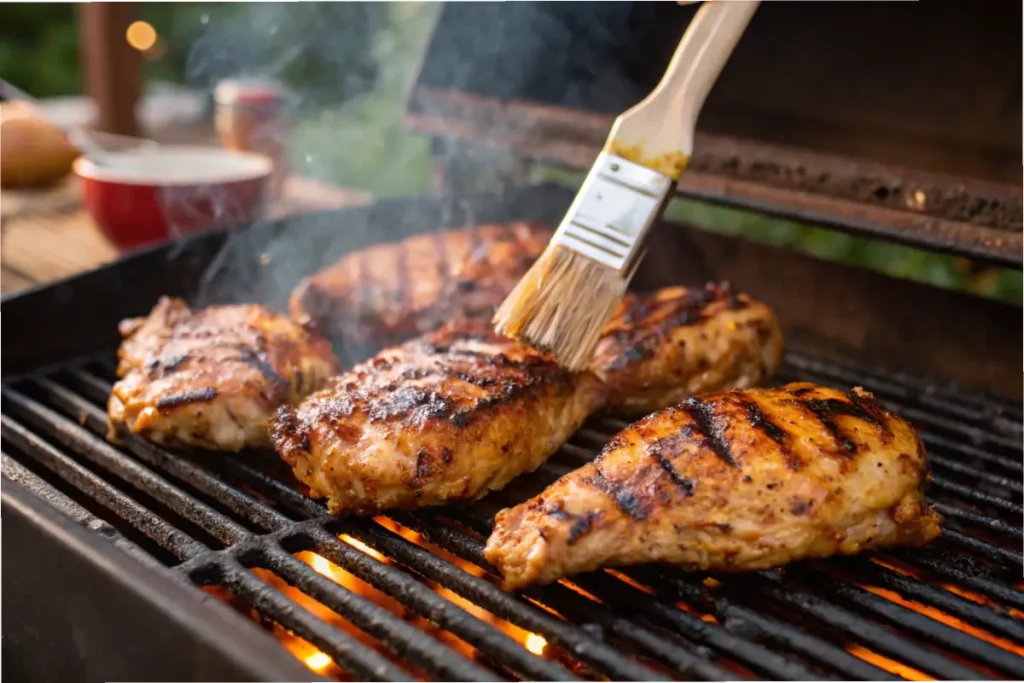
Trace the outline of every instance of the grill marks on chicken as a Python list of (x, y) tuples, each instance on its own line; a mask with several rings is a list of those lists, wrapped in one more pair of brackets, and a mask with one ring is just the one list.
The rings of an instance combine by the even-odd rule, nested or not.
[(594, 461), (558, 480), (535, 498), (499, 513), (485, 551), (486, 559), (499, 569), (510, 589), (604, 567), (664, 562), (692, 569), (734, 572), (777, 567), (798, 559), (850, 554), (891, 545), (921, 546), (940, 534), (939, 517), (926, 503), (923, 491), (929, 479), (924, 446), (910, 425), (859, 388), (847, 393), (798, 382), (778, 389), (735, 390), (705, 395), (646, 417), (620, 432)]
[(119, 352), (118, 380), (107, 403), (111, 439), (126, 431), (136, 433), (154, 442), (172, 447), (197, 447), (233, 451), (270, 445), (267, 433), (268, 419), (281, 404), (298, 401), (319, 387), (339, 368), (328, 343), (271, 309), (256, 305), (217, 306), (192, 311), (181, 299), (163, 297), (147, 317), (126, 320), (118, 327), (123, 339)]
[(711, 283), (697, 288), (674, 287), (662, 289), (646, 295), (629, 294), (612, 318), (597, 348), (592, 369), (609, 387), (609, 411), (632, 416), (646, 414), (677, 403), (689, 396), (709, 391), (756, 386), (774, 375), (781, 363), (784, 343), (780, 325), (768, 306), (730, 288), (727, 284)]
[(503, 224), (491, 224), (414, 236), (395, 243), (377, 245), (353, 252), (300, 283), (291, 296), (290, 309), (293, 318), (305, 324), (311, 323), (334, 342), (367, 345), (397, 344), (424, 333), (432, 332), (448, 321), (464, 318), (489, 320), (496, 308), (543, 251), (553, 233), (545, 227), (531, 222), (512, 222)]
[(503, 486), (519, 474), (534, 470), (553, 454), (603, 401), (603, 385), (590, 373), (575, 375), (566, 372), (545, 355), (495, 335), (488, 321), (462, 321), (416, 340), (386, 350), (338, 378), (297, 407), (282, 407), (272, 420), (271, 435), (276, 448), (314, 498), (326, 497), (332, 514), (372, 514), (383, 510), (415, 508), (477, 498)]
[[(571, 375), (551, 362), (547, 355), (495, 335), (488, 316), (470, 317), (383, 352), (340, 377), (296, 408), (281, 408), (272, 424), (274, 445), (314, 497), (326, 497), (333, 513), (368, 513), (472, 499), (499, 488), (519, 474), (535, 469), (564, 443), (588, 415), (606, 405), (611, 388), (611, 406), (657, 406), (674, 396), (685, 396), (696, 387), (720, 387), (775, 371), (781, 351), (781, 335), (768, 308), (722, 286), (710, 285), (703, 289), (674, 288), (631, 299), (606, 337), (605, 358), (596, 360), (593, 372)], [(477, 282), (487, 282), (486, 274), (466, 267), (461, 271)], [(758, 355), (757, 371), (738, 368), (742, 360)], [(742, 340), (732, 344), (729, 334)], [(643, 348), (643, 356), (629, 353)]]

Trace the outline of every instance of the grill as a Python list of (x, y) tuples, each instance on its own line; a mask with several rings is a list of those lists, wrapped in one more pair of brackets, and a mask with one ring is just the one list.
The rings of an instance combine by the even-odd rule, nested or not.
[(930, 547), (801, 564), (785, 570), (731, 578), (699, 576), (659, 567), (600, 572), (518, 595), (502, 592), (481, 555), (494, 511), (524, 498), (587, 460), (625, 423), (611, 418), (593, 419), (546, 465), (475, 506), (389, 515), (371, 520), (338, 520), (300, 493), (272, 458), (185, 456), (130, 438), (120, 449), (106, 442), (104, 403), (113, 380), (109, 359), (81, 362), (19, 380), (3, 390), (3, 483), (17, 482), (149, 569), (203, 590), (253, 616), (316, 671), (338, 679), (406, 680), (605, 679), (620, 680), (849, 679), (939, 678), (959, 680), (1024, 676), (1024, 593), (1021, 589), (1021, 404), (937, 387), (791, 353), (779, 381), (803, 379), (841, 387), (862, 384), (915, 423), (930, 450), (934, 479), (929, 497), (945, 519), (943, 537)]
[[(601, 572), (521, 594), (503, 593), (480, 553), (495, 511), (538, 492), (553, 479), (590, 459), (624, 422), (595, 417), (541, 469), (476, 504), (360, 520), (331, 518), (319, 502), (307, 499), (273, 453), (180, 455), (133, 438), (116, 447), (105, 440), (104, 404), (112, 382), (117, 320), (149, 308), (160, 293), (179, 294), (194, 301), (259, 300), (280, 305), (315, 251), (325, 264), (347, 248), (443, 225), (509, 219), (558, 220), (573, 192), (541, 186), (453, 205), (434, 199), (407, 199), (194, 238), (137, 255), (87, 275), (4, 301), (9, 322), (23, 333), (5, 339), (2, 434), (6, 564), (4, 578), (5, 655), (36, 680), (65, 680), (85, 669), (92, 679), (230, 680), (394, 679), (473, 680), (510, 679), (836, 679), (1021, 677), (1024, 673), (1024, 583), (1022, 579), (1022, 406), (1019, 400), (866, 366), (808, 346), (820, 337), (794, 332), (780, 382), (803, 379), (844, 388), (862, 384), (915, 424), (927, 444), (933, 469), (932, 502), (945, 519), (944, 535), (928, 548), (796, 564), (782, 571), (711, 578), (656, 566)], [(721, 270), (700, 232), (667, 222), (658, 231), (684, 251), (703, 254), (701, 267)], [(784, 320), (801, 306), (796, 281), (780, 289), (762, 288)], [(934, 307), (968, 321), (985, 308), (975, 299), (957, 311), (955, 296)], [(887, 280), (890, 301), (910, 286), (916, 302), (927, 301), (929, 288)], [(352, 231), (336, 245), (339, 224)], [(874, 284), (862, 296), (878, 296)]]
[[(783, 570), (714, 577), (655, 565), (597, 572), (521, 593), (505, 593), (481, 554), (495, 511), (523, 500), (591, 458), (625, 422), (609, 417), (593, 417), (549, 462), (475, 504), (360, 519), (336, 519), (304, 494), (274, 453), (181, 454), (130, 437), (118, 447), (107, 442), (104, 405), (111, 386), (119, 320), (149, 310), (159, 295), (181, 296), (196, 305), (235, 301), (263, 302), (283, 309), (297, 280), (356, 248), (442, 227), (521, 219), (557, 225), (575, 195), (564, 187), (507, 182), (493, 195), (462, 195), (451, 181), (475, 141), (574, 167), (589, 167), (612, 118), (655, 83), (688, 16), (673, 3), (593, 3), (570, 11), (560, 3), (446, 4), (408, 101), (406, 125), (434, 136), (440, 197), (409, 197), (194, 237), (140, 253), (93, 272), (6, 300), (2, 404), (4, 673), (16, 680), (737, 680), (1024, 679), (1024, 486), (1024, 409), (1016, 365), (1021, 344), (1020, 308), (718, 234), (665, 215), (635, 282), (641, 288), (724, 279), (773, 307), (786, 333), (788, 356), (777, 381), (807, 380), (844, 389), (862, 385), (915, 425), (927, 446), (933, 477), (928, 497), (944, 519), (942, 536), (927, 547), (796, 563)], [(708, 102), (695, 158), (680, 194), (962, 257), (978, 264), (1020, 268), (1019, 71), (1014, 74), (1020, 39), (999, 11), (951, 4), (862, 5), (812, 2), (810, 9), (765, 2)], [(525, 68), (523, 48), (557, 66), (538, 73)], [(792, 89), (831, 94), (815, 112)], [(981, 95), (944, 102), (932, 94), (940, 87)], [(895, 33), (865, 54), (859, 36)], [(373, 349), (341, 348), (338, 355), (349, 365)], [(632, 26), (621, 45), (612, 44), (608, 25)], [(735, 99), (750, 91), (777, 98), (745, 105)], [(778, 97), (816, 120), (784, 115)], [(971, 122), (969, 140), (943, 125)], [(841, 78), (851, 63), (864, 81)], [(852, 35), (857, 61), (842, 53)], [(552, 42), (542, 51), (524, 37)]]

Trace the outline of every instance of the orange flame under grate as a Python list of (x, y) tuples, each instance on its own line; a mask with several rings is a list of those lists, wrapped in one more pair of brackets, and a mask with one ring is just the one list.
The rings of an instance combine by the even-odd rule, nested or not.
[[(414, 613), (400, 602), (316, 553), (304, 551), (294, 555), (321, 575), (384, 608), (434, 637), (465, 657), (476, 660), (480, 655), (472, 645)], [(272, 572), (261, 568), (253, 568), (252, 573), (319, 618), (385, 655), (391, 654), (383, 645), (331, 609), (294, 587)], [(313, 672), (340, 680), (351, 680), (326, 652), (274, 622), (269, 622), (252, 609), (246, 609), (250, 617), (266, 626), (277, 639)], [(431, 581), (422, 579), (438, 594), (482, 621), (498, 628), (538, 656), (553, 656), (547, 640), (539, 634), (527, 631), (493, 614), (450, 590)], [(378, 517), (376, 521), (409, 541), (428, 549), (437, 556), (478, 577), (488, 576), (483, 570), (425, 542), (417, 532), (397, 524), (388, 518)], [(339, 539), (370, 557), (390, 565), (394, 562), (359, 539), (342, 533)], [(206, 591), (238, 607), (237, 599), (219, 587), (207, 587)], [(422, 679), (427, 679), (421, 672), (413, 672)]]
[(873, 651), (859, 645), (850, 645), (846, 650), (855, 656), (892, 674), (911, 681), (930, 681), (934, 678), (918, 670), (896, 661), (883, 656)]
[[(295, 555), (323, 576), (382, 607), (431, 635), (470, 660), (482, 657), (474, 647), (457, 636), (415, 614), (401, 603), (316, 553), (305, 551)], [(458, 594), (432, 581), (420, 578), (435, 592), (480, 620), (497, 627), (534, 654), (565, 661), (572, 668), (577, 667), (557, 648), (553, 648), (542, 635), (527, 631), (493, 614)], [(383, 654), (390, 654), (386, 648), (343, 617), (289, 584), (272, 572), (259, 568), (251, 570), (263, 580), (318, 617)], [(876, 595), (975, 637), (1024, 657), (1024, 647), (965, 622), (936, 608), (903, 598), (895, 592), (871, 585), (856, 584)], [(327, 653), (275, 623), (269, 623), (250, 609), (250, 616), (266, 625), (280, 642), (312, 671), (340, 680), (350, 680)], [(486, 571), (426, 541), (420, 534), (385, 517), (375, 517), (377, 523), (444, 560), (477, 577), (492, 580)], [(845, 648), (851, 654), (903, 679), (914, 681), (934, 680), (928, 674), (858, 644), (850, 644)], [(358, 538), (343, 534), (338, 538), (368, 556), (391, 566), (394, 562)], [(986, 597), (949, 583), (930, 582), (975, 603), (993, 606)], [(609, 574), (644, 593), (653, 594), (653, 589), (616, 570), (607, 570)], [(874, 562), (900, 574), (921, 578), (916, 570), (874, 557)], [(697, 616), (707, 623), (717, 624), (718, 620), (712, 615), (696, 610), (685, 602), (675, 604), (678, 608)], [(562, 580), (562, 584), (590, 600), (600, 603), (598, 598), (568, 580)], [(229, 602), (235, 602), (223, 589), (213, 587), (206, 590)], [(561, 616), (549, 607), (532, 600), (537, 606), (556, 616)], [(704, 584), (711, 590), (721, 584), (709, 578)], [(1019, 611), (1010, 609), (1009, 613), (1018, 619), (1022, 616)], [(427, 677), (413, 669), (414, 674), (423, 679)]]
[[(1024, 657), (1024, 647), (965, 622), (936, 608), (903, 598), (893, 591), (867, 585), (861, 585), (865, 589), (900, 605), (980, 639)], [(995, 607), (994, 603), (986, 597), (947, 582), (941, 582), (935, 584), (952, 593), (970, 601), (990, 607)], [(918, 579), (922, 578), (919, 573), (906, 567), (873, 557), (874, 562), (898, 573)], [(1024, 614), (1020, 610), (1009, 608), (1006, 613), (1017, 619), (1024, 618)]]
[[(879, 587), (858, 583), (858, 586), (878, 596), (984, 641), (1020, 655), (1024, 655), (1024, 648), (1008, 640), (976, 627), (938, 609), (915, 601), (905, 599), (896, 592)], [(882, 669), (907, 680), (917, 681), (936, 680), (932, 676), (859, 645), (852, 645), (846, 648), (852, 654)], [(968, 600), (991, 607), (995, 605), (984, 596), (947, 582), (931, 582), (931, 583)], [(903, 575), (918, 579), (923, 579), (919, 572), (900, 564), (875, 557), (871, 558), (872, 562)], [(1023, 616), (1019, 610), (1009, 609), (1008, 613), (1017, 618)]]

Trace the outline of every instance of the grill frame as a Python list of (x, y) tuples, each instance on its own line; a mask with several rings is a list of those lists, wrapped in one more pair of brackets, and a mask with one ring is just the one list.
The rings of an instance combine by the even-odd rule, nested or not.
[[(5, 561), (3, 579), (4, 608), (3, 675), (15, 680), (61, 681), (74, 680), (113, 680), (324, 681), (276, 645), (272, 638), (233, 611), (208, 599), (163, 570), (110, 526), (52, 488), (21, 485), (36, 477), (23, 468), (13, 468), (4, 454), (1, 506), (3, 516)], [(39, 599), (58, 584), (62, 593), (60, 600)], [(148, 638), (131, 640), (140, 633), (150, 634)], [(126, 652), (126, 642), (134, 643)]]
[[(427, 199), (384, 203), (364, 211), (325, 214), (301, 225), (253, 225), (240, 236), (210, 235), (151, 250), (104, 269), (2, 302), (21, 334), (4, 350), (18, 372), (3, 378), (16, 389), (4, 391), (4, 440), (22, 450), (33, 450), (31, 430), (44, 427), (47, 457), (61, 469), (62, 451), (79, 453), (71, 470), (86, 489), (94, 461), (103, 461), (145, 490), (142, 508), (134, 508), (120, 495), (105, 492), (109, 504), (185, 558), (171, 570), (150, 571), (151, 553), (4, 455), (3, 506), (24, 532), (10, 554), (17, 562), (4, 580), (4, 596), (14, 594), (11, 579), (59, 581), (77, 595), (91, 593), (95, 610), (132, 585), (134, 575), (146, 576), (145, 598), (132, 611), (151, 631), (186, 604), (199, 611), (214, 603), (224, 633), (185, 623), (189, 645), (231, 664), (212, 677), (222, 680), (310, 680), (315, 675), (300, 667), (246, 619), (193, 590), (184, 604), (176, 597), (190, 581), (210, 582), (221, 572), (237, 591), (261, 595), (270, 607), (292, 613), (290, 624), (335, 656), (367, 678), (401, 678), (384, 658), (360, 652), (348, 639), (293, 611), (240, 566), (263, 563), (317, 591), (367, 631), (397, 629), (403, 637), (393, 645), (410, 662), (447, 680), (484, 676), (478, 666), (449, 661), (429, 641), (411, 634), (370, 602), (302, 574), (289, 553), (308, 546), (363, 580), (395, 595), (485, 652), (503, 654), (508, 671), (552, 681), (573, 672), (532, 656), (491, 626), (481, 629), (473, 618), (404, 571), (387, 567), (335, 538), (344, 532), (385, 552), (390, 557), (530, 631), (539, 632), (579, 659), (615, 678), (641, 681), (664, 675), (605, 646), (598, 635), (610, 636), (696, 678), (723, 679), (737, 673), (705, 658), (708, 652), (730, 651), (754, 675), (772, 678), (821, 678), (821, 668), (834, 677), (873, 678), (880, 670), (847, 654), (828, 637), (791, 624), (776, 610), (788, 608), (819, 624), (858, 632), (880, 651), (897, 648), (927, 670), (941, 675), (968, 674), (955, 660), (936, 658), (920, 640), (957, 640), (965, 635), (921, 616), (908, 621), (916, 637), (896, 639), (883, 624), (903, 608), (870, 593), (824, 578), (823, 590), (839, 596), (831, 600), (793, 590), (787, 579), (756, 578), (775, 612), (754, 609), (743, 594), (711, 595), (699, 582), (645, 570), (629, 570), (680, 599), (700, 603), (724, 625), (716, 627), (634, 589), (627, 603), (640, 613), (602, 609), (562, 586), (530, 591), (526, 595), (586, 616), (595, 630), (567, 624), (467, 572), (450, 573), (447, 563), (374, 522), (327, 519), (322, 508), (241, 459), (219, 458), (215, 463), (177, 457), (135, 438), (127, 441), (130, 458), (102, 441), (102, 399), (108, 389), (95, 364), (83, 375), (67, 363), (100, 353), (111, 359), (117, 320), (147, 310), (160, 293), (196, 298), (185, 282), (210, 272), (255, 277), (255, 299), (282, 305), (272, 294), (302, 274), (285, 267), (260, 280), (245, 260), (269, 244), (275, 260), (295, 253), (271, 248), (282, 233), (343, 219), (364, 230), (348, 247), (445, 225), (513, 217), (545, 220), (564, 209), (557, 201), (531, 202), (535, 215), (522, 211), (523, 201), (548, 197), (552, 190), (530, 189), (486, 206), (493, 198), (455, 207)], [(923, 436), (937, 459), (937, 488), (1020, 515), (1019, 503), (952, 481), (953, 476), (970, 477), (997, 489), (1021, 471), (1020, 462), (997, 453), (1020, 438), (1021, 405), (1015, 401), (959, 391), (871, 369), (790, 353), (787, 379), (825, 377), (844, 385), (856, 379), (896, 394), (889, 405), (923, 422)], [(452, 554), (480, 566), (481, 540), (437, 520), (449, 517), (469, 530), (486, 531), (486, 518), (447, 509), (390, 516)], [(62, 632), (70, 666), (97, 666), (82, 643), (109, 654), (115, 669), (82, 668), (102, 679), (152, 677), (152, 655), (113, 651), (99, 628), (84, 633)], [(90, 592), (87, 579), (63, 578), (41, 560), (50, 546), (73, 559), (105, 557), (104, 588)], [(970, 589), (1024, 602), (1021, 591), (978, 573), (977, 566), (950, 567), (932, 555), (934, 567), (974, 578)], [(945, 536), (951, 548), (989, 555), (994, 562), (1021, 562), (1020, 555), (955, 530)], [(955, 596), (946, 600), (956, 613), (1024, 638), (1012, 623), (990, 619)], [(581, 461), (578, 443), (540, 468), (539, 477), (558, 475)], [(187, 523), (234, 547), (215, 550), (172, 531), (173, 525)], [(40, 643), (5, 632), (5, 654), (47, 656)], [(9, 622), (50, 629), (54, 624), (34, 623), (29, 600), (4, 608)], [(495, 503), (529, 489), (536, 477), (523, 477), (479, 506), (485, 517)], [(262, 508), (248, 492), (224, 487), (241, 480), (279, 500), (281, 508)], [(797, 656), (781, 657), (749, 635), (767, 630)], [(187, 661), (180, 668), (156, 672), (160, 678), (199, 679), (207, 677)], [(146, 515), (147, 509), (180, 506), (172, 525)], [(1021, 530), (1004, 520), (990, 519), (987, 531), (1021, 537)], [(140, 278), (122, 300), (109, 295), (112, 281)], [(199, 301), (230, 300), (234, 292), (214, 284)], [(306, 251), (320, 251), (324, 262), (335, 257), (315, 232)], [(617, 593), (591, 576), (581, 583), (603, 597)], [(956, 458), (973, 450), (990, 457), (965, 465)], [(1024, 659), (1014, 657), (1003, 669), (1024, 676)], [(886, 569), (881, 579), (906, 591), (897, 572)], [(42, 376), (46, 366), (58, 366), (59, 385)], [(69, 324), (83, 326), (81, 336), (59, 334)], [(107, 300), (86, 317), (77, 308)], [(29, 403), (45, 395), (49, 413)], [(946, 417), (963, 418), (954, 430)], [(273, 540), (272, 547), (260, 547), (259, 538)], [(37, 549), (27, 539), (46, 538)], [(559, 201), (569, 196), (564, 190), (552, 194)], [(237, 653), (261, 653), (258, 660)]]

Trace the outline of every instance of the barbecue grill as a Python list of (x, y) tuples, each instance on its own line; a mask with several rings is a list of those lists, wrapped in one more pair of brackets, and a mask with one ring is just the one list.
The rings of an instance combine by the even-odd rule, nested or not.
[[(118, 447), (107, 442), (104, 406), (112, 383), (118, 321), (148, 311), (160, 295), (182, 296), (194, 304), (254, 300), (282, 307), (298, 279), (355, 248), (443, 227), (515, 219), (557, 224), (575, 193), (551, 184), (508, 188), (492, 195), (394, 198), (365, 207), (260, 223), (147, 250), (96, 271), (6, 299), (2, 404), (4, 673), (14, 680), (624, 680), (812, 679), (843, 680), (1024, 678), (1022, 388), (1011, 366), (1022, 343), (1019, 308), (716, 234), (678, 220), (663, 220), (636, 286), (675, 284), (680, 272), (692, 280), (725, 279), (774, 306), (786, 331), (789, 351), (777, 381), (808, 380), (845, 389), (861, 385), (915, 425), (928, 449), (933, 478), (928, 497), (944, 520), (942, 537), (928, 546), (817, 561), (736, 577), (687, 573), (659, 566), (602, 571), (519, 593), (504, 593), (481, 553), (493, 516), (591, 458), (624, 422), (609, 416), (594, 417), (546, 464), (476, 504), (357, 519), (332, 519), (322, 504), (306, 497), (274, 454), (176, 453), (131, 437)], [(998, 164), (964, 153), (981, 172), (963, 180), (945, 174), (803, 150), (773, 158), (777, 140), (749, 142), (707, 134), (695, 181), (682, 192), (963, 255), (991, 264), (1020, 267), (1020, 185), (1006, 187)], [(457, 40), (467, 12), (498, 12), (495, 5), (455, 4), (446, 7), (410, 98), (409, 124), (444, 135), (439, 150), (470, 141), (483, 119), (512, 150), (536, 149), (587, 165), (588, 133), (577, 123), (602, 116), (594, 101), (516, 103), (468, 83), (440, 83), (436, 63)], [(949, 201), (917, 208), (862, 189), (882, 181), (908, 197), (923, 187)], [(534, 138), (517, 138), (513, 124), (524, 111), (534, 116)], [(770, 2), (752, 25), (751, 36), (773, 28)], [(341, 348), (347, 363), (373, 350)], [(801, 187), (784, 168), (805, 170)], [(764, 168), (758, 154), (776, 159), (775, 171)]]

